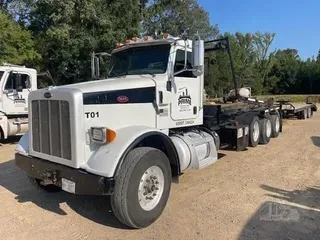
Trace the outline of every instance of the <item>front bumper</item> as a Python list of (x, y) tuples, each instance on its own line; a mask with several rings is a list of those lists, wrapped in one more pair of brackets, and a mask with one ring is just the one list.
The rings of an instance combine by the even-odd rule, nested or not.
[[(112, 195), (114, 188), (114, 182), (113, 178), (108, 178), (92, 174), (87, 172), (83, 170), (75, 169), (59, 164), (53, 163), (46, 160), (41, 159), (22, 155), (16, 152), (15, 157), (15, 164), (29, 175), (32, 177), (42, 180), (45, 184), (52, 184), (57, 186), (62, 187), (62, 182), (64, 185), (69, 182), (69, 187), (63, 187), (63, 190), (76, 194), (93, 195)], [(72, 186), (70, 189), (70, 182)]]

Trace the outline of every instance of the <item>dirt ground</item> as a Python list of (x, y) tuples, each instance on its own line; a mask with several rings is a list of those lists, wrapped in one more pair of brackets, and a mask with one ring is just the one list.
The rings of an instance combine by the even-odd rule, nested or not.
[(140, 230), (133, 230), (127, 229), (116, 220), (111, 211), (109, 199), (105, 197), (75, 196), (64, 192), (56, 194), (44, 194), (33, 188), (22, 171), (15, 167), (13, 159), (16, 139), (12, 139), (0, 147), (0, 239), (40, 240), (61, 239), (128, 239), (132, 240), (139, 239), (216, 239), (220, 240), (227, 239), (320, 239), (320, 114), (316, 114), (312, 119), (304, 120), (286, 120), (282, 134), (267, 145), (249, 149), (243, 152), (221, 151), (221, 157), (216, 164), (199, 171), (188, 170), (180, 179), (180, 184), (173, 184), (170, 198), (167, 206), (161, 218), (148, 228)]

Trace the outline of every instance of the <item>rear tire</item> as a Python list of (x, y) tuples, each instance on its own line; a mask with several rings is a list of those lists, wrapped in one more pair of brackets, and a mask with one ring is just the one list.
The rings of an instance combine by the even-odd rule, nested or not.
[(301, 114), (301, 119), (307, 119), (307, 110), (306, 109), (302, 111)]
[(307, 111), (307, 118), (311, 118), (312, 114), (311, 112), (312, 112), (311, 108), (308, 108)]
[(42, 181), (39, 179), (37, 179), (28, 175), (28, 178), (32, 185), (38, 189), (38, 190), (46, 192), (53, 193), (62, 191), (61, 187), (56, 186), (52, 184), (48, 185), (42, 185), (40, 182)]
[(272, 125), (271, 122), (270, 117), (267, 117), (260, 120), (260, 139), (259, 143), (265, 145), (263, 144), (268, 144), (270, 141), (272, 129)]
[(249, 142), (249, 146), (254, 147), (256, 147), (258, 145), (260, 138), (260, 128), (259, 119), (256, 115), (255, 118), (254, 116), (250, 125), (249, 132), (249, 138), (250, 136)]
[(0, 128), (0, 143), (3, 142), (4, 138), (4, 134), (1, 127)]
[(280, 125), (281, 127), (280, 116), (278, 112), (277, 114), (273, 115), (271, 115), (271, 122), (272, 126), (271, 137), (274, 138), (278, 137), (280, 132)]
[(171, 169), (169, 161), (166, 155), (158, 149), (147, 147), (140, 147), (134, 149), (128, 154), (115, 178), (115, 186), (114, 193), (111, 197), (111, 204), (113, 212), (119, 221), (132, 228), (143, 228), (149, 226), (159, 218), (163, 211), (168, 201), (171, 185)]

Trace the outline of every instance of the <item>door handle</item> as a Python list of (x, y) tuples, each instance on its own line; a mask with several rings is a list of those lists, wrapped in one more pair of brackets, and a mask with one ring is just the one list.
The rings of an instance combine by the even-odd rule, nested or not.
[(161, 91), (159, 91), (159, 103), (162, 104), (163, 102), (163, 92)]

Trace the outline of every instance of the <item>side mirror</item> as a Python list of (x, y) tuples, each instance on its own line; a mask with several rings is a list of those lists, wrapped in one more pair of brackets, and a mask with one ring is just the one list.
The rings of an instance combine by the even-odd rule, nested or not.
[(101, 77), (100, 70), (100, 57), (103, 56), (111, 57), (111, 54), (107, 53), (108, 52), (103, 52), (97, 53), (93, 52), (91, 55), (91, 74), (93, 79), (99, 79)]
[(168, 79), (170, 80), (174, 79), (173, 75), (174, 77), (174, 66), (172, 61), (170, 61), (169, 60), (167, 69)]
[(96, 56), (93, 55), (92, 58), (92, 78), (99, 78), (100, 76), (100, 61), (99, 61), (100, 59)]
[(194, 40), (192, 46), (192, 57), (193, 73), (196, 76), (201, 76), (204, 72), (204, 41), (202, 40)]

